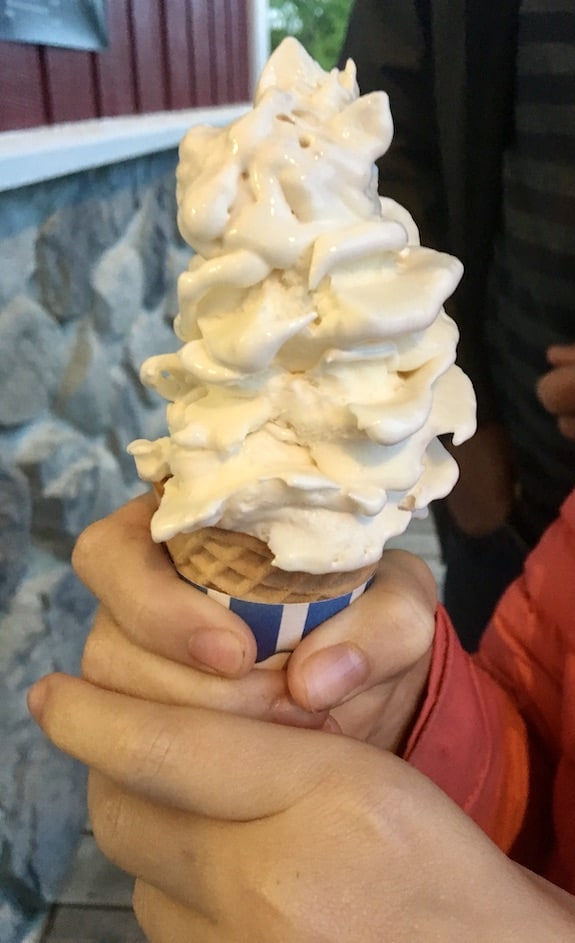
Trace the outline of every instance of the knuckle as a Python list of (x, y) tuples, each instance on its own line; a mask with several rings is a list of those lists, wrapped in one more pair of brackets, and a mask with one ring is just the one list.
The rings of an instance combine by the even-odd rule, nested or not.
[(156, 596), (149, 597), (144, 589), (139, 597), (131, 602), (130, 619), (126, 621), (123, 627), (127, 635), (138, 644), (152, 648), (157, 641), (158, 632), (157, 627), (161, 622), (161, 614), (156, 610)]
[[(158, 909), (155, 892), (142, 879), (136, 879), (132, 896), (132, 908), (137, 922), (144, 934), (148, 943), (161, 943), (167, 939), (165, 924), (165, 912), (162, 917), (162, 909)], [(175, 939), (171, 935), (168, 939)]]
[(85, 679), (96, 684), (101, 683), (110, 677), (114, 662), (114, 655), (99, 632), (95, 621), (94, 627), (88, 636), (84, 648), (81, 665), (82, 674)]
[(147, 891), (147, 886), (139, 878), (135, 883), (132, 898), (132, 907), (137, 921), (144, 932), (150, 928), (150, 918), (149, 895)]
[(144, 792), (153, 791), (155, 784), (159, 781), (170, 780), (169, 770), (179, 753), (177, 729), (168, 721), (153, 719), (150, 724), (142, 729), (141, 734), (136, 740), (131, 739), (125, 746), (124, 752), (129, 755), (132, 774), (132, 782), (137, 789)]
[(122, 867), (124, 856), (123, 852), (126, 846), (129, 832), (129, 823), (124, 794), (120, 791), (110, 787), (110, 783), (105, 783), (102, 778), (91, 773), (89, 778), (88, 795), (88, 806), (95, 842), (106, 857), (115, 864)]
[(400, 671), (419, 660), (431, 645), (435, 629), (435, 602), (424, 586), (420, 586), (416, 592), (402, 592), (390, 593), (386, 602), (385, 617), (386, 625), (393, 628), (395, 637), (401, 640), (400, 647), (396, 653), (397, 667)]
[(96, 521), (88, 526), (79, 536), (72, 551), (71, 560), (72, 566), (76, 574), (80, 579), (84, 579), (85, 576), (93, 562), (98, 556), (98, 549), (100, 545), (100, 537), (102, 530), (102, 521)]

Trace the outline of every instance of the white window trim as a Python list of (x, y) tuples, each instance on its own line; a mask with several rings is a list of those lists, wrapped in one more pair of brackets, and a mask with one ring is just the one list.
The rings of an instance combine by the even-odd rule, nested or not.
[[(13, 189), (96, 167), (119, 162), (176, 147), (188, 129), (197, 124), (225, 125), (243, 114), (250, 105), (246, 102), (235, 105), (89, 120), (0, 133), (0, 191)], [(252, 92), (269, 53), (268, 0), (248, 0), (250, 47), (250, 88)]]

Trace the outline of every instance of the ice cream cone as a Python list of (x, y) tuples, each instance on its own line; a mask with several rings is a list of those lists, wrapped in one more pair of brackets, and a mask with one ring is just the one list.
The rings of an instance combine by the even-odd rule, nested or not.
[(374, 159), (386, 153), (394, 133), (388, 97), (382, 90), (360, 97), (352, 61), (342, 70), (324, 71), (293, 37), (287, 37), (273, 53), (254, 92), (254, 108), (227, 128), (192, 127), (181, 144), (177, 175), (178, 227), (195, 253), (178, 282), (179, 310), (173, 327), (181, 345), (177, 351), (149, 357), (140, 369), (143, 383), (166, 399), (167, 436), (134, 440), (129, 447), (143, 481), (169, 480), (152, 521), (152, 539), (166, 544), (180, 576), (242, 616), (256, 633), (260, 653), (291, 649), (306, 632), (352, 602), (365, 588), (388, 539), (403, 533), (412, 517), (449, 492), (457, 478), (457, 466), (439, 438), (451, 434), (456, 446), (475, 432), (475, 400), (470, 382), (455, 362), (458, 329), (442, 307), (462, 276), (462, 264), (451, 256), (421, 246), (417, 226), (405, 208), (377, 192)]
[(165, 543), (178, 572), (191, 582), (241, 599), (274, 604), (308, 603), (333, 598), (350, 592), (369, 579), (375, 569), (372, 565), (347, 573), (312, 574), (281, 570), (273, 565), (271, 552), (265, 543), (252, 536), (215, 527), (208, 527), (189, 533), (179, 533)]
[[(258, 662), (278, 652), (291, 651), (306, 634), (327, 618), (346, 607), (365, 591), (371, 580), (375, 568), (373, 564), (350, 572), (319, 574), (282, 570), (273, 565), (273, 555), (266, 544), (253, 536), (216, 527), (206, 527), (187, 533), (179, 533), (164, 543), (175, 567), (181, 577), (242, 617), (254, 632), (258, 648)], [(154, 490), (159, 500), (163, 491), (163, 483), (154, 483)]]

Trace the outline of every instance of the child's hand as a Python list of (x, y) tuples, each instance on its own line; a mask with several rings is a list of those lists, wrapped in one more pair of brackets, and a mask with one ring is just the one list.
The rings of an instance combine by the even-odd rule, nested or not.
[(299, 726), (323, 726), (330, 711), (344, 733), (393, 750), (403, 738), (415, 712), (427, 677), (434, 626), (436, 591), (432, 575), (424, 563), (409, 554), (397, 551), (384, 554), (375, 583), (350, 607), (322, 625), (301, 642), (283, 670), (271, 660), (254, 670), (255, 646), (251, 632), (238, 617), (183, 582), (175, 572), (164, 549), (152, 544), (148, 524), (155, 504), (146, 496), (130, 503), (84, 532), (73, 555), (76, 572), (103, 603), (86, 646), (83, 664), (85, 678), (103, 687), (155, 701), (208, 707)]

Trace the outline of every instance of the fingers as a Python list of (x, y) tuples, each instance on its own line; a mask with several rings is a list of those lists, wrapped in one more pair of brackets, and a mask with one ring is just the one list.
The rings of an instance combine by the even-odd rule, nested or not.
[(564, 365), (575, 364), (575, 344), (571, 344), (567, 345), (552, 345), (547, 350), (547, 361), (554, 366), (559, 366)]
[(200, 912), (205, 916), (214, 917), (214, 907), (207, 902), (217, 900), (222, 880), (230, 871), (228, 829), (222, 832), (222, 823), (173, 808), (161, 807), (149, 801), (130, 794), (102, 775), (91, 771), (88, 784), (88, 801), (94, 836), (100, 849), (116, 866), (161, 890), (167, 895)]
[(168, 898), (214, 924), (228, 924), (230, 911), (238, 920), (246, 899), (254, 899), (253, 882), (261, 890), (274, 871), (281, 870), (289, 858), (290, 849), (281, 845), (291, 838), (295, 844), (294, 820), (284, 821), (284, 813), (250, 823), (225, 822), (173, 808), (166, 808), (128, 793), (109, 779), (92, 772), (89, 779), (89, 807), (96, 840), (103, 853), (119, 867), (156, 889)]
[(60, 749), (107, 776), (137, 795), (162, 804), (217, 818), (247, 820), (272, 814), (289, 805), (302, 794), (333, 774), (347, 754), (368, 748), (346, 738), (329, 736), (321, 732), (274, 725), (232, 715), (200, 709), (156, 704), (101, 689), (82, 680), (62, 675), (53, 675), (39, 681), (29, 692), (29, 709), (46, 734)]
[(153, 543), (150, 534), (150, 520), (156, 505), (152, 495), (147, 494), (130, 502), (108, 517), (90, 526), (80, 537), (74, 550), (72, 562), (79, 577), (106, 607), (128, 638), (147, 650), (185, 664), (194, 664), (230, 677), (240, 677), (253, 667), (257, 649), (252, 633), (240, 618), (186, 583), (178, 576), (164, 548)]
[(92, 684), (135, 697), (172, 705), (203, 707), (295, 726), (322, 727), (327, 718), (326, 712), (309, 713), (293, 702), (289, 694), (285, 672), (260, 668), (242, 678), (230, 680), (184, 666), (139, 648), (126, 638), (105, 610), (99, 609), (85, 647), (82, 665), (84, 678)]
[(575, 413), (575, 361), (572, 365), (558, 366), (540, 379), (537, 389), (540, 400), (547, 409), (554, 414)]
[(558, 365), (540, 379), (537, 385), (537, 394), (542, 404), (549, 412), (558, 417), (558, 426), (561, 433), (568, 438), (575, 438), (575, 345), (569, 353), (571, 361), (565, 357), (562, 361), (557, 361)]
[(434, 619), (437, 600), (435, 581), (427, 566), (420, 559), (402, 551), (389, 551), (384, 554), (373, 585), (347, 609), (338, 614), (305, 638), (292, 655), (287, 668), (289, 688), (294, 699), (307, 710), (330, 709), (383, 681), (388, 681), (412, 667), (429, 652), (434, 632)]
[(559, 430), (564, 437), (575, 440), (575, 414), (568, 416), (563, 416), (558, 419), (558, 426)]

